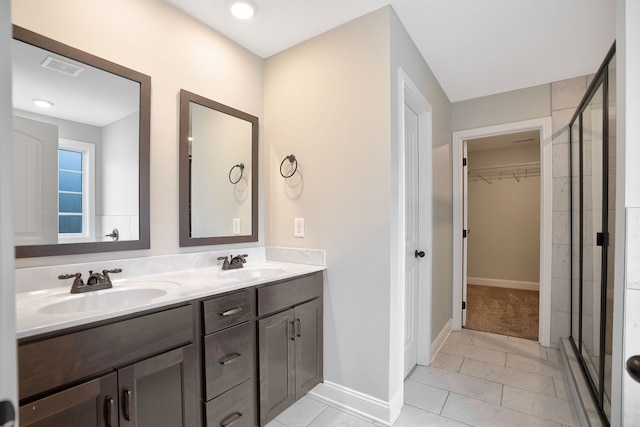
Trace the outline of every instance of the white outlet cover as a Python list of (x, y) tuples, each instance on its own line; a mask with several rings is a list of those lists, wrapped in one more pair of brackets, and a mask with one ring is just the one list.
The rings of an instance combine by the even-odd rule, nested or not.
[(240, 220), (240, 218), (233, 218), (233, 234), (235, 235), (239, 235), (241, 231)]
[(304, 219), (305, 218), (294, 218), (294, 237), (304, 237), (305, 232)]

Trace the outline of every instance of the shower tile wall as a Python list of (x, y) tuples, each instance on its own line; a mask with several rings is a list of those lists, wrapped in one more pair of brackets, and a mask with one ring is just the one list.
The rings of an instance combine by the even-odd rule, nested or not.
[(583, 76), (552, 83), (551, 90), (553, 133), (553, 161), (552, 165), (553, 175), (552, 261), (551, 318), (551, 347), (559, 347), (560, 337), (568, 337), (570, 333), (570, 210), (569, 198), (571, 181), (569, 174), (569, 134), (568, 123), (575, 112), (593, 76)]

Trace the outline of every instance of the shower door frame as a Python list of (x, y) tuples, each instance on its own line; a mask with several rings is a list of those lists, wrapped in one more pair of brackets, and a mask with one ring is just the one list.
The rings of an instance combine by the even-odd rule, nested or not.
[[(573, 127), (577, 120), (579, 124), (578, 134), (579, 166), (578, 174), (580, 195), (579, 204), (579, 261), (578, 282), (579, 290), (578, 337), (573, 337), (574, 327), (574, 266), (573, 259), (574, 233), (573, 214), (574, 210), (573, 185), (569, 186), (571, 211), (569, 228), (571, 241), (570, 284), (570, 335), (569, 339), (589, 385), (589, 389), (594, 399), (601, 419), (607, 427), (611, 424), (604, 410), (606, 329), (608, 272), (609, 218), (609, 66), (616, 53), (616, 46), (614, 42), (569, 123), (569, 177), (573, 180), (574, 155), (573, 150)], [(584, 229), (583, 225), (584, 215), (583, 130), (583, 119), (582, 115), (598, 91), (602, 84), (602, 114), (603, 118), (602, 139), (602, 224), (603, 243), (601, 247), (600, 296), (600, 307), (598, 379), (592, 378), (583, 356), (583, 305)]]

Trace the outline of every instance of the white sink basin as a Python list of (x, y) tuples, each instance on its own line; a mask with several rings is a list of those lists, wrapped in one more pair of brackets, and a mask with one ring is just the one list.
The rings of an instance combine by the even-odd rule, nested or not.
[(273, 276), (284, 272), (284, 270), (280, 268), (270, 267), (258, 267), (254, 268), (248, 267), (250, 268), (243, 268), (234, 270), (230, 270), (223, 272), (221, 276), (225, 278), (243, 279), (256, 278), (260, 278)]
[(58, 301), (47, 304), (38, 309), (36, 313), (43, 314), (64, 314), (91, 311), (100, 311), (120, 308), (147, 302), (167, 294), (166, 290), (158, 288), (150, 288), (142, 287), (140, 288), (112, 289), (84, 293), (65, 296), (63, 300)]

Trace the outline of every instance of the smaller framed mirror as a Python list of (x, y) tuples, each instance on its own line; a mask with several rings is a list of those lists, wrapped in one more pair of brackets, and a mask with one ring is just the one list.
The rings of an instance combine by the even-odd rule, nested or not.
[(251, 115), (182, 89), (180, 95), (179, 166), (180, 247), (249, 242), (258, 242), (258, 118)]

